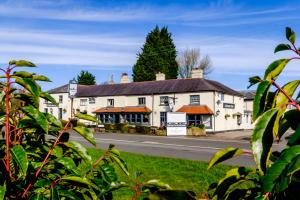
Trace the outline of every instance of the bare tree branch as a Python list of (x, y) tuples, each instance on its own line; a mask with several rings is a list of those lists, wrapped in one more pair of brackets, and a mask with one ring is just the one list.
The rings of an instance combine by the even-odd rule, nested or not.
[(211, 61), (210, 57), (206, 55), (202, 60), (201, 57), (200, 50), (198, 49), (190, 49), (188, 48), (181, 52), (177, 58), (177, 62), (179, 66), (179, 74), (181, 78), (190, 78), (191, 76), (192, 69), (197, 68), (201, 68), (203, 71), (204, 76), (206, 76), (213, 71), (213, 69), (211, 65)]

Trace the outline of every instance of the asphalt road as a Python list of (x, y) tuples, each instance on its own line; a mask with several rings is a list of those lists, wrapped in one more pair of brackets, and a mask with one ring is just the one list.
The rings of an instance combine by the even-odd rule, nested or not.
[[(138, 135), (130, 134), (96, 133), (95, 136), (98, 148), (104, 149), (108, 148), (109, 144), (114, 144), (118, 150), (124, 151), (148, 155), (152, 155), (166, 157), (170, 157), (187, 159), (194, 160), (209, 161), (212, 156), (218, 151), (227, 147), (237, 147), (249, 150), (249, 141), (241, 140), (233, 140), (224, 138), (204, 137), (198, 138), (192, 137), (178, 136), (174, 137)], [(252, 155), (243, 155), (226, 161), (226, 164), (233, 165), (254, 166), (254, 161)], [(75, 133), (71, 133), (71, 140), (79, 141), (81, 143), (85, 145), (92, 146), (85, 139)], [(282, 149), (285, 145), (281, 143), (279, 144), (274, 144), (274, 149)]]

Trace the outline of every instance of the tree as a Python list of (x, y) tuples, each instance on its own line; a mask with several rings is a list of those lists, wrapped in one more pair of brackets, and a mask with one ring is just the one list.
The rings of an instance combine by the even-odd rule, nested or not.
[(200, 49), (192, 49), (186, 48), (177, 58), (177, 62), (179, 66), (179, 74), (181, 78), (190, 78), (192, 69), (197, 68), (199, 68), (203, 70), (204, 77), (205, 76), (206, 76), (213, 71), (213, 69), (211, 65), (211, 61), (210, 57), (206, 55), (205, 57), (201, 59)]
[[(252, 151), (236, 148), (226, 148), (216, 153), (212, 158), (209, 164), (209, 169), (217, 164), (230, 158), (244, 154), (252, 155), (256, 164), (256, 168), (249, 168), (241, 166), (228, 171), (225, 176), (217, 183), (210, 184), (211, 194), (211, 199), (226, 199), (230, 200), (243, 199), (253, 199), (270, 200), (285, 199), (294, 200), (299, 199), (300, 177), (300, 107), (299, 103), (300, 93), (295, 95), (300, 84), (300, 80), (292, 80), (281, 87), (276, 81), (279, 76), (290, 61), (300, 59), (300, 54), (299, 47), (297, 48), (295, 44), (296, 35), (292, 29), (288, 27), (286, 29), (286, 37), (290, 44), (280, 44), (276, 47), (274, 52), (285, 51), (289, 51), (297, 54), (290, 58), (279, 59), (271, 63), (265, 71), (264, 77), (254, 76), (249, 79), (250, 87), (258, 83), (253, 105), (253, 119), (255, 123), (250, 143)], [(274, 140), (280, 141), (288, 131), (291, 133), (287, 140), (287, 144), (282, 150), (272, 151)], [(292, 109), (287, 109), (288, 105), (291, 105)]]
[(175, 46), (171, 37), (171, 33), (169, 33), (167, 27), (164, 27), (161, 29), (157, 26), (147, 35), (145, 43), (142, 48), (142, 52), (138, 54), (138, 58), (136, 63), (133, 67), (133, 81), (136, 82), (155, 80), (156, 76), (155, 75), (156, 73), (161, 72), (165, 74), (167, 79), (176, 79), (178, 75), (178, 65), (176, 61), (176, 56), (177, 54)]
[(77, 82), (78, 84), (87, 85), (95, 85), (96, 83), (95, 76), (89, 72), (87, 71), (82, 70), (78, 76), (77, 74)]

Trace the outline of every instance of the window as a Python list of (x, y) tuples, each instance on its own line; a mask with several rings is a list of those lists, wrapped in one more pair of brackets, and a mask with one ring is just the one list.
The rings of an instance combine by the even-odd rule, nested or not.
[(138, 105), (145, 105), (146, 104), (146, 100), (145, 97), (141, 97), (139, 98), (138, 99)]
[(205, 128), (212, 128), (212, 117), (209, 115), (189, 115), (187, 116), (188, 124), (189, 125), (195, 125), (204, 124), (205, 126)]
[(160, 99), (160, 105), (168, 105), (169, 103), (168, 102), (168, 98), (170, 97), (166, 96), (161, 96)]
[(59, 110), (58, 115), (58, 119), (61, 120), (62, 118), (63, 111), (62, 108), (59, 108), (58, 112)]
[(167, 112), (160, 112), (160, 126), (165, 126), (167, 122)]
[(115, 106), (114, 105), (114, 99), (108, 99), (107, 103), (109, 103), (107, 105), (111, 107)]
[(224, 93), (220, 93), (220, 97), (221, 101), (224, 101)]
[(50, 108), (50, 114), (54, 115), (53, 114), (53, 108)]
[(87, 99), (80, 99), (80, 106), (86, 106), (87, 104)]
[(94, 97), (90, 97), (89, 100), (89, 104), (95, 104), (95, 98)]
[(48, 113), (48, 108), (45, 108), (44, 111), (46, 113)]
[(48, 104), (48, 100), (45, 100), (44, 103), (47, 104)]
[(63, 95), (59, 95), (59, 103), (63, 103)]
[(197, 105), (201, 104), (200, 103), (200, 95), (190, 95), (190, 104)]

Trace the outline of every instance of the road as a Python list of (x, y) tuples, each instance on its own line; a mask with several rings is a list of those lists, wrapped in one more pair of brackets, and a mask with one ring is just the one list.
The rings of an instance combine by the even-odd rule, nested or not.
[[(218, 151), (224, 148), (229, 147), (238, 147), (244, 149), (249, 149), (249, 141), (241, 140), (235, 140), (210, 137), (202, 137), (200, 138), (180, 136), (173, 137), (157, 136), (138, 135), (128, 134), (118, 134), (108, 133), (104, 134), (96, 133), (95, 136), (98, 148), (104, 149), (108, 148), (109, 144), (115, 144), (117, 149), (124, 151), (148, 155), (152, 155), (166, 157), (180, 158), (194, 160), (209, 161), (212, 156)], [(252, 155), (244, 155), (231, 159), (225, 162), (227, 164), (233, 165), (254, 166), (254, 161)], [(70, 139), (73, 140), (78, 141), (83, 144), (91, 146), (85, 139), (78, 135), (72, 132)], [(285, 144), (279, 143), (281, 144), (274, 144), (274, 149), (282, 149)]]

